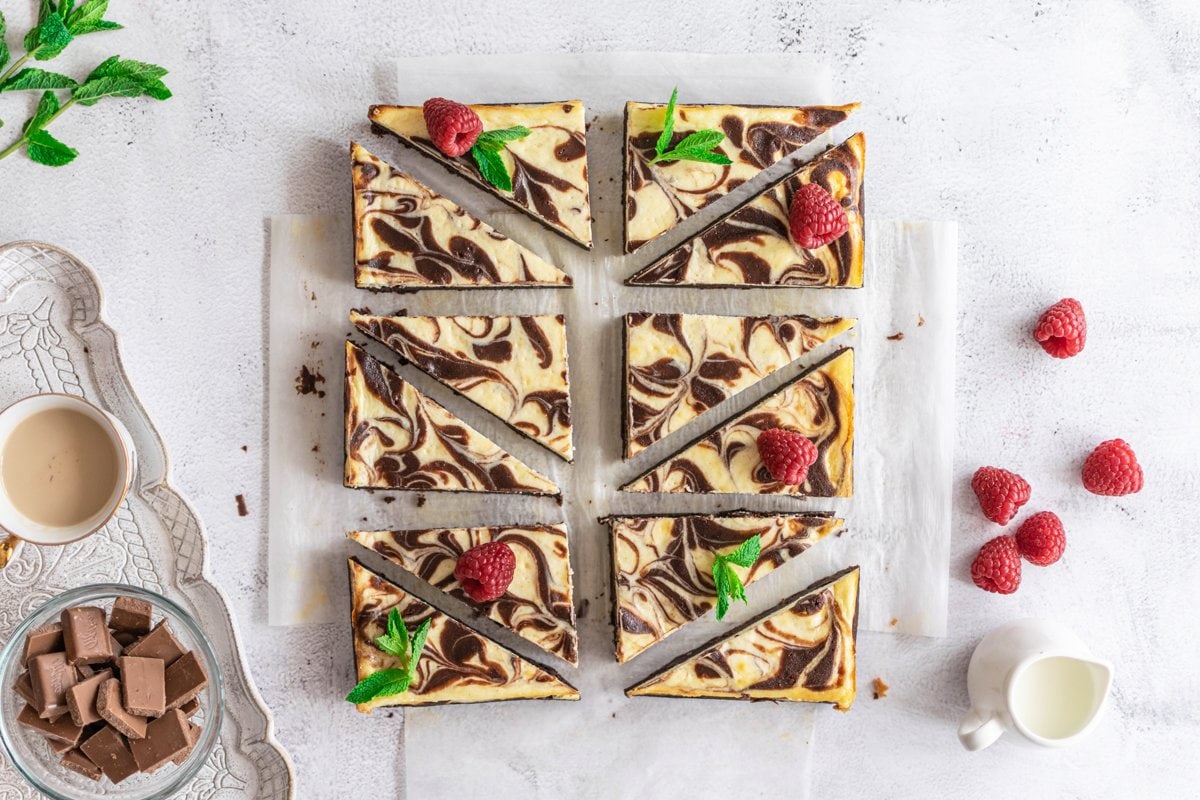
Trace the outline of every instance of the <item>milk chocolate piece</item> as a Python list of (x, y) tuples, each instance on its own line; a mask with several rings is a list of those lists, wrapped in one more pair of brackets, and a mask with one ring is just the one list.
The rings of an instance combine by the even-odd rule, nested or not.
[(54, 720), (42, 719), (32, 706), (25, 705), (17, 717), (18, 723), (37, 731), (52, 739), (73, 745), (77, 744), (83, 732), (82, 728), (74, 724), (69, 715), (65, 714)]
[(151, 771), (175, 759), (185, 752), (192, 745), (190, 724), (184, 714), (177, 709), (173, 709), (149, 724), (145, 738), (132, 741), (131, 746), (135, 762), (142, 771)]
[(79, 681), (82, 681), (93, 676), (98, 672), (97, 668), (90, 665), (79, 665), (74, 668)]
[(106, 777), (114, 784), (118, 784), (139, 771), (138, 765), (126, 741), (118, 731), (111, 727), (105, 727), (85, 741), (81, 746), (83, 753), (96, 764)]
[(68, 659), (73, 665), (84, 665), (108, 662), (113, 659), (112, 639), (106, 625), (105, 611), (96, 607), (79, 607), (63, 610), (62, 615), (63, 637)]
[(187, 651), (171, 633), (168, 622), (165, 618), (157, 624), (150, 632), (125, 649), (123, 655), (132, 657), (155, 658), (162, 660), (167, 668)]
[(55, 719), (67, 711), (66, 692), (77, 683), (76, 674), (64, 653), (56, 652), (35, 656), (29, 663), (29, 673), (35, 698), (34, 705), (43, 719)]
[(122, 696), (125, 709), (135, 715), (147, 717), (160, 717), (166, 709), (165, 702), (165, 670), (164, 663), (161, 659), (123, 656), (118, 661), (121, 676)]
[(51, 751), (60, 756), (65, 754), (74, 748), (73, 744), (60, 741), (47, 737), (46, 741)]
[(139, 634), (123, 631), (114, 631), (113, 636), (114, 640), (123, 647), (127, 647), (131, 645), (140, 638)]
[(166, 709), (176, 709), (194, 699), (208, 686), (208, 677), (200, 661), (194, 652), (189, 651), (167, 669), (165, 674), (166, 684)]
[(62, 767), (82, 775), (94, 781), (99, 781), (103, 774), (101, 769), (81, 751), (72, 749), (59, 761)]
[(116, 599), (109, 615), (109, 626), (114, 632), (118, 631), (137, 634), (147, 634), (151, 629), (153, 608), (148, 601), (123, 596)]
[(17, 694), (28, 703), (32, 705), (37, 704), (36, 695), (33, 689), (30, 674), (24, 671), (18, 678), (14, 685), (14, 689)]
[(181, 711), (190, 718), (196, 715), (200, 711), (201, 707), (198, 699), (194, 699), (180, 706)]
[(33, 657), (55, 651), (63, 650), (63, 629), (60, 623), (48, 624), (31, 629), (26, 636), (25, 646), (21, 662), (27, 665)]
[(123, 707), (121, 697), (122, 693), (120, 680), (111, 677), (101, 685), (96, 700), (96, 710), (100, 717), (110, 724), (118, 731), (131, 739), (140, 739), (146, 735), (147, 727), (147, 719), (130, 713)]
[(192, 753), (199, 738), (202, 731), (202, 727), (194, 724), (190, 724), (189, 737), (190, 743), (188, 748), (172, 761), (177, 766), (181, 766)]
[(124, 655), (124, 647), (115, 637), (110, 634), (110, 645), (112, 652), (112, 661), (114, 662)]
[(85, 726), (98, 722), (102, 719), (96, 710), (96, 701), (101, 685), (112, 677), (112, 670), (105, 670), (77, 683), (67, 691), (66, 700), (72, 719), (76, 725)]

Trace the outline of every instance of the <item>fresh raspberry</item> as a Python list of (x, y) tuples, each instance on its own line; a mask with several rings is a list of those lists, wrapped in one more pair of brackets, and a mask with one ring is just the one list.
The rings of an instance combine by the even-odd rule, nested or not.
[(1045, 311), (1040, 318), (1033, 333), (1035, 339), (1047, 353), (1056, 358), (1068, 358), (1079, 354), (1084, 348), (1086, 340), (1086, 320), (1081, 304), (1076, 299), (1066, 298), (1058, 302)]
[(1012, 536), (1002, 535), (991, 540), (983, 545), (971, 566), (972, 578), (976, 586), (986, 591), (1002, 594), (1011, 594), (1019, 588), (1021, 577), (1021, 559), (1017, 544)]
[(986, 518), (1001, 525), (1006, 525), (1015, 515), (1018, 509), (1029, 500), (1031, 491), (1029, 484), (1020, 476), (1012, 472), (994, 467), (981, 467), (975, 473), (971, 482), (971, 486), (979, 501), (982, 512)]
[(799, 247), (807, 249), (814, 249), (825, 246), (839, 238), (848, 231), (849, 223), (845, 210), (820, 184), (809, 183), (801, 186), (792, 199), (789, 212), (791, 236)]
[(483, 128), (482, 122), (474, 110), (465, 105), (444, 98), (436, 97), (426, 101), (423, 106), (424, 119), (431, 138), (436, 147), (448, 156), (456, 157), (468, 152), (475, 143)]
[(516, 565), (515, 554), (509, 545), (503, 542), (486, 542), (468, 550), (459, 557), (453, 576), (460, 582), (464, 591), (476, 602), (490, 602), (504, 595), (513, 579)]
[(782, 428), (773, 428), (761, 432), (757, 438), (757, 445), (760, 457), (771, 475), (775, 480), (785, 484), (800, 485), (804, 483), (809, 467), (816, 462), (819, 454), (815, 445), (800, 433)]
[(1143, 472), (1132, 449), (1124, 440), (1116, 439), (1100, 443), (1086, 459), (1082, 471), (1083, 485), (1088, 491), (1098, 495), (1113, 496), (1121, 496), (1138, 492), (1143, 488), (1144, 480)]
[(1048, 566), (1058, 561), (1065, 550), (1065, 532), (1062, 522), (1054, 512), (1044, 511), (1033, 515), (1022, 522), (1015, 534), (1015, 541), (1022, 556), (1031, 563), (1040, 566)]

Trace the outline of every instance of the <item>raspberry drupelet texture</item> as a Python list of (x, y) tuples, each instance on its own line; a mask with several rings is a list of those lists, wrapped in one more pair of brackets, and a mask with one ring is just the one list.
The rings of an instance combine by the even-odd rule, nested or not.
[(849, 222), (845, 209), (819, 184), (809, 183), (801, 186), (792, 199), (789, 211), (789, 224), (791, 235), (796, 244), (805, 249), (814, 249), (825, 246), (844, 235), (849, 230)]
[(1079, 354), (1084, 348), (1086, 341), (1086, 320), (1083, 309), (1078, 300), (1071, 298), (1066, 298), (1053, 305), (1042, 314), (1034, 330), (1034, 338), (1050, 356), (1061, 359), (1072, 357)]
[(464, 591), (476, 602), (490, 602), (504, 595), (513, 579), (516, 565), (515, 554), (509, 545), (503, 542), (486, 542), (468, 550), (461, 555), (454, 570), (455, 577), (460, 583)]
[(771, 428), (760, 433), (757, 439), (757, 445), (760, 457), (773, 478), (782, 483), (792, 485), (800, 485), (804, 483), (809, 467), (816, 462), (819, 455), (817, 448), (810, 440), (798, 432), (781, 428)]
[(971, 566), (972, 579), (977, 586), (986, 591), (1001, 594), (1011, 594), (1019, 588), (1021, 577), (1021, 559), (1016, 540), (1011, 536), (1003, 535), (993, 539), (983, 545)]
[(1085, 461), (1082, 471), (1083, 485), (1088, 491), (1098, 495), (1111, 496), (1121, 496), (1139, 492), (1143, 488), (1144, 478), (1143, 471), (1131, 447), (1123, 439), (1113, 439), (1102, 443), (1095, 448)]
[(1010, 471), (994, 467), (986, 466), (978, 469), (972, 478), (971, 486), (978, 499), (982, 512), (986, 518), (1001, 525), (1006, 525), (1015, 515), (1018, 509), (1029, 500), (1031, 491), (1029, 484), (1020, 476)]
[(1023, 521), (1015, 533), (1015, 539), (1021, 555), (1032, 564), (1039, 566), (1049, 566), (1060, 559), (1065, 549), (1065, 530), (1059, 517), (1052, 512), (1044, 511), (1035, 514)]
[(430, 137), (436, 147), (447, 156), (456, 157), (467, 153), (475, 143), (483, 128), (482, 122), (474, 110), (467, 106), (444, 98), (436, 97), (426, 101), (423, 106), (423, 114)]

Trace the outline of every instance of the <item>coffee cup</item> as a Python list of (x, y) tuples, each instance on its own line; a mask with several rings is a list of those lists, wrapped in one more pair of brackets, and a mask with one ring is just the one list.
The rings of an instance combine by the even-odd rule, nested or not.
[(132, 483), (136, 462), (135, 450), (129, 433), (115, 417), (80, 397), (62, 394), (42, 394), (25, 397), (0, 412), (0, 569), (9, 562), (18, 541), (41, 546), (60, 546), (72, 543), (98, 532), (115, 516)]

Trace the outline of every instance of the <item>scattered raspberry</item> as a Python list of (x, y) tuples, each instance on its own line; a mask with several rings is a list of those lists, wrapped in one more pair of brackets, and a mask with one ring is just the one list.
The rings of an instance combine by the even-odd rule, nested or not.
[(1086, 458), (1082, 471), (1083, 485), (1088, 491), (1098, 495), (1113, 496), (1121, 496), (1138, 492), (1143, 488), (1144, 480), (1143, 472), (1132, 449), (1124, 440), (1114, 439), (1102, 443)]
[(515, 554), (509, 545), (503, 542), (488, 542), (467, 550), (459, 559), (454, 571), (455, 578), (460, 582), (465, 592), (476, 602), (490, 602), (502, 596), (512, 582), (516, 565)]
[(1003, 535), (995, 538), (984, 544), (971, 566), (971, 575), (976, 586), (987, 591), (1002, 594), (1011, 594), (1019, 588), (1021, 576), (1021, 560), (1016, 541), (1012, 536)]
[(436, 147), (448, 156), (454, 157), (462, 155), (470, 150), (483, 129), (482, 123), (476, 112), (467, 106), (444, 98), (436, 97), (426, 101), (423, 106), (424, 119), (431, 138)]
[(800, 485), (804, 483), (809, 468), (818, 459), (818, 450), (810, 440), (798, 432), (781, 428), (771, 428), (760, 433), (757, 439), (757, 445), (760, 457), (773, 478), (781, 483), (793, 485)]
[(1056, 358), (1068, 358), (1079, 354), (1084, 348), (1086, 340), (1086, 320), (1081, 304), (1076, 299), (1068, 298), (1059, 301), (1044, 312), (1040, 318), (1034, 330), (1034, 338), (1048, 354)]
[(801, 186), (792, 199), (789, 212), (791, 236), (800, 247), (810, 249), (822, 247), (838, 239), (848, 231), (849, 223), (845, 210), (820, 184), (809, 183)]
[(982, 512), (986, 518), (1001, 525), (1006, 525), (1015, 515), (1018, 509), (1029, 500), (1031, 491), (1029, 484), (1020, 476), (1012, 472), (994, 467), (981, 467), (975, 473), (971, 482), (971, 486), (979, 501)]
[(1022, 522), (1015, 534), (1015, 540), (1020, 553), (1030, 563), (1040, 566), (1048, 566), (1058, 561), (1065, 550), (1065, 532), (1062, 522), (1054, 512), (1044, 511), (1033, 515)]

